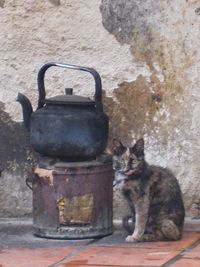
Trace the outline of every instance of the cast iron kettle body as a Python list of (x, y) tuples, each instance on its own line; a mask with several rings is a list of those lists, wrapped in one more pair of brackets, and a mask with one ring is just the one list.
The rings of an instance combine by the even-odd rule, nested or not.
[[(22, 106), (24, 123), (25, 127), (30, 130), (30, 141), (34, 150), (39, 153), (47, 156), (63, 158), (75, 158), (96, 157), (104, 151), (107, 144), (108, 134), (108, 127), (109, 123), (107, 115), (103, 112), (102, 97), (102, 88), (100, 75), (95, 70), (91, 68), (84, 67), (66, 64), (54, 63), (46, 63), (39, 71), (38, 76), (38, 83), (39, 97), (37, 110), (33, 112), (31, 104), (27, 97), (19, 93), (17, 99)], [(91, 73), (95, 81), (95, 90), (94, 101), (91, 100), (85, 97), (73, 95), (70, 89), (66, 89), (66, 95), (58, 96), (48, 99), (44, 98), (46, 97), (44, 82), (45, 73), (51, 66), (83, 71)]]

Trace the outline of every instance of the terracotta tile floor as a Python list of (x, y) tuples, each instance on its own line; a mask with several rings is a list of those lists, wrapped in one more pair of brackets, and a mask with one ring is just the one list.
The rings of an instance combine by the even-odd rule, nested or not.
[[(72, 266), (77, 267), (96, 266), (110, 266), (139, 267), (146, 266), (150, 267), (163, 266), (169, 262), (169, 265), (165, 266), (176, 266), (175, 264), (182, 259), (182, 255), (179, 260), (179, 255), (189, 248), (193, 245), (195, 246), (192, 250), (188, 252), (188, 255), (191, 255), (191, 262), (195, 260), (195, 263), (198, 262), (197, 253), (200, 257), (200, 251), (198, 243), (200, 239), (200, 233), (185, 232), (182, 240), (175, 242), (165, 242), (143, 243), (124, 243), (116, 241), (109, 245), (103, 245), (99, 244), (90, 246), (85, 249), (72, 257), (68, 258), (68, 257), (57, 265), (55, 266), (62, 267), (68, 267)], [(189, 260), (189, 258), (186, 258), (187, 253), (183, 256), (183, 260)], [(200, 260), (198, 265), (193, 265), (200, 267)], [(108, 238), (112, 240), (112, 236)], [(170, 261), (172, 262), (170, 265)]]
[(46, 248), (28, 249), (22, 248), (24, 249), (5, 249), (0, 251), (0, 266), (4, 267), (19, 267), (17, 266), (24, 267), (44, 267), (49, 266), (65, 258), (66, 255), (72, 250), (71, 248), (67, 249), (60, 247), (62, 248)]
[(52, 240), (39, 238), (32, 236), (30, 229), (31, 228), (23, 229), (23, 233), (19, 233), (19, 228), (17, 228), (17, 232), (11, 231), (7, 228), (0, 227), (0, 267), (92, 267), (107, 267), (105, 266), (116, 267), (153, 267), (160, 266), (167, 267), (171, 266), (178, 267), (200, 267), (200, 232), (184, 232), (183, 239), (179, 241), (173, 242), (135, 243), (128, 243), (124, 242), (125, 235), (124, 232), (117, 231), (112, 235), (101, 239), (93, 240), (79, 240), (75, 241), (59, 240)]

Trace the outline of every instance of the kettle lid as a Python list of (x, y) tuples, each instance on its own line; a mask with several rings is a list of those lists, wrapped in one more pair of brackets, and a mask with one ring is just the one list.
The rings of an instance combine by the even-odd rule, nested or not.
[(49, 105), (79, 105), (94, 106), (95, 104), (96, 103), (89, 98), (88, 97), (84, 97), (76, 95), (59, 95), (48, 99), (45, 99), (45, 103)]
[(78, 95), (73, 95), (73, 89), (71, 88), (65, 88), (65, 95), (60, 95), (47, 99), (45, 99), (45, 103), (47, 104), (54, 105), (77, 105), (94, 106), (95, 104), (95, 102), (91, 100), (91, 99), (87, 97), (83, 97)]

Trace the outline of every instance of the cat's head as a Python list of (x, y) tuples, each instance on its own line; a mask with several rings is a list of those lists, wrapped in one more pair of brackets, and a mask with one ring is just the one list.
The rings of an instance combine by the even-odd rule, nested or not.
[(136, 174), (141, 171), (142, 166), (143, 168), (144, 160), (144, 140), (145, 139), (141, 138), (131, 147), (127, 147), (123, 145), (120, 141), (115, 140), (113, 146), (112, 152), (113, 156), (113, 167), (115, 171), (122, 174), (126, 176), (130, 176)]

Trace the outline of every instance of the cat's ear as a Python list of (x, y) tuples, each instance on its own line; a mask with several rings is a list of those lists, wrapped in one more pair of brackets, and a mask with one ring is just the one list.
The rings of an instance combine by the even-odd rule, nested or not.
[(141, 157), (139, 156), (144, 156), (144, 140), (145, 139), (141, 138), (135, 142), (137, 143), (132, 147), (131, 152), (134, 152), (132, 153), (136, 154), (136, 156)]
[(144, 140), (145, 139), (141, 138), (140, 139), (136, 141), (136, 145), (142, 149), (144, 150)]
[(126, 149), (126, 148), (119, 140), (115, 139), (113, 139), (112, 144), (112, 154), (115, 155), (121, 155)]

